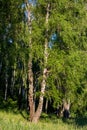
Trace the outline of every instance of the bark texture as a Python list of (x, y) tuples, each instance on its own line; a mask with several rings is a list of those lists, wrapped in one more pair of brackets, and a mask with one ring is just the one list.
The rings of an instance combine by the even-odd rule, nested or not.
[[(33, 78), (32, 63), (32, 52), (30, 52), (28, 66), (28, 76), (29, 86), (29, 90), (28, 95), (29, 93), (28, 98), (29, 102), (30, 114), (30, 121), (36, 123), (37, 123), (40, 117), (42, 112), (43, 104), (45, 89), (46, 85), (47, 73), (47, 67), (48, 51), (48, 26), (49, 12), (50, 4), (47, 4), (46, 13), (46, 21), (45, 19), (46, 27), (47, 27), (45, 33), (46, 31), (46, 35), (44, 47), (44, 63), (43, 76), (41, 84), (41, 93), (39, 99), (39, 103), (36, 111), (35, 113), (34, 98), (34, 86), (33, 82), (34, 78)], [(27, 4), (28, 14), (28, 21), (29, 31), (31, 35), (31, 26), (32, 28), (31, 23), (31, 16), (30, 16), (31, 14), (29, 6), (29, 4)], [(32, 51), (32, 40), (30, 37), (29, 46)]]
[(44, 49), (44, 65), (43, 74), (43, 78), (41, 84), (41, 94), (40, 95), (38, 107), (33, 117), (32, 123), (33, 122), (37, 123), (41, 115), (43, 106), (44, 95), (46, 86), (47, 72), (47, 66), (48, 52), (48, 26), (49, 12), (50, 4), (47, 4), (46, 12), (47, 10), (46, 17), (46, 21), (45, 21), (47, 29), (46, 27), (46, 35)]
[[(33, 77), (32, 64), (32, 56), (31, 51), (29, 55), (28, 68), (28, 81), (29, 83), (28, 96), (29, 108), (30, 112), (30, 121), (32, 121), (34, 113), (34, 105), (33, 92), (34, 87), (33, 82)], [(31, 4), (30, 6), (28, 2), (26, 4), (28, 15), (28, 20), (29, 32), (30, 36), (31, 34), (31, 27), (32, 29), (31, 24), (31, 12), (30, 8)], [(32, 49), (32, 40), (30, 37), (29, 44), (30, 52)]]

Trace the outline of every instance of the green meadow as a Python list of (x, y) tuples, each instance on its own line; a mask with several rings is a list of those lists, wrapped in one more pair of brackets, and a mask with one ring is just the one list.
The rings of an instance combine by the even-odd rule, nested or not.
[(42, 115), (39, 122), (36, 124), (32, 123), (28, 120), (28, 116), (25, 111), (21, 111), (19, 112), (18, 110), (14, 110), (12, 113), (12, 111), (8, 111), (6, 112), (5, 110), (1, 110), (0, 113), (0, 130), (87, 130), (87, 119), (85, 118), (78, 118), (80, 119), (75, 118), (66, 120), (60, 119), (59, 119), (54, 115), (49, 115), (49, 116), (45, 114), (42, 114)]

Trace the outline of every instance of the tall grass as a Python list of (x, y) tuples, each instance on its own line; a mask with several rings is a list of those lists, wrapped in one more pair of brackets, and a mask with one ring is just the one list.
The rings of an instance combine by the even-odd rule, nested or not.
[[(17, 111), (13, 112), (0, 111), (0, 130), (87, 130), (87, 126), (86, 124), (83, 126), (77, 125), (75, 122), (75, 120), (68, 120), (64, 122), (63, 120), (59, 119), (58, 119), (54, 116), (42, 118), (37, 124), (31, 123), (29, 121), (24, 118), (27, 117), (26, 113), (24, 112), (23, 111), (21, 115), (18, 111), (17, 113)], [(24, 113), (24, 117), (23, 115)]]

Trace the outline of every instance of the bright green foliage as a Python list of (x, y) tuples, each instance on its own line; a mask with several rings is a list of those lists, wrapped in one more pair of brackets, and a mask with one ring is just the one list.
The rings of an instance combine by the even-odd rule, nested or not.
[[(57, 104), (62, 101), (63, 98), (70, 99), (74, 107), (75, 102), (76, 103), (78, 109), (79, 99), (80, 96), (80, 105), (83, 101), (83, 104), (86, 104), (81, 97), (86, 93), (86, 81), (87, 77), (86, 75), (87, 71), (86, 67), (87, 63), (86, 56), (87, 58), (86, 50), (87, 52), (87, 39), (86, 35), (87, 25), (86, 26), (87, 15), (85, 5), (85, 3), (81, 1), (76, 2), (72, 1), (54, 1), (54, 2), (51, 6), (50, 16), (49, 23), (49, 37), (47, 38), (51, 38), (52, 34), (56, 33), (57, 35), (57, 39), (53, 42), (53, 46), (51, 50), (49, 50), (48, 63), (48, 68), (49, 74), (47, 84), (47, 96), (48, 94), (51, 99), (51, 97), (53, 98), (55, 103)], [(49, 91), (48, 89), (49, 87)]]
[[(29, 28), (26, 21), (27, 21), (24, 15), (24, 11), (26, 11), (26, 8), (22, 8), (22, 0), (20, 2), (16, 0), (2, 0), (1, 2), (2, 6), (0, 10), (0, 19), (1, 17), (0, 24), (0, 63), (2, 62), (3, 66), (2, 67), (2, 71), (0, 74), (0, 83), (4, 82), (5, 76), (5, 72), (7, 71), (9, 77), (9, 87), (12, 74), (12, 69), (16, 69), (16, 81), (15, 86), (20, 86), (20, 79), (24, 80), (23, 81), (23, 86), (27, 87), (27, 67), (30, 53), (32, 55), (33, 63), (34, 83), (36, 92), (35, 96), (40, 94), (40, 86), (42, 78), (42, 74), (44, 66), (44, 46), (46, 35), (46, 28), (48, 28), (48, 34), (47, 38), (48, 42), (48, 55), (47, 67), (48, 71), (46, 91), (45, 96), (49, 101), (53, 101), (54, 108), (61, 104), (63, 99), (70, 99), (72, 106), (72, 110), (76, 112), (78, 111), (82, 114), (87, 108), (87, 101), (85, 100), (87, 96), (87, 22), (87, 1), (81, 0), (37, 0), (36, 5), (31, 8), (32, 16), (32, 25), (31, 23), (32, 28), (31, 35), (29, 33)], [(46, 9), (47, 3), (50, 3), (50, 15), (47, 25), (45, 21), (46, 13)], [(32, 49), (29, 48), (29, 42), (32, 38)], [(55, 34), (56, 36), (53, 40), (52, 37)], [(1, 85), (2, 88), (5, 84), (5, 83)], [(52, 46), (49, 47), (50, 42)], [(8, 69), (6, 70), (6, 68), (10, 68)], [(12, 39), (12, 44), (11, 42)]]

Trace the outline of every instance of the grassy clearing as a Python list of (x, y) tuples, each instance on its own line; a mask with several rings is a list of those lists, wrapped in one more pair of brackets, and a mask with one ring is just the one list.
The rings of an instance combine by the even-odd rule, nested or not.
[[(15, 110), (14, 112), (10, 112), (9, 110), (9, 112), (3, 111), (1, 109), (0, 114), (0, 130), (87, 130), (87, 123), (85, 119), (83, 120), (77, 120), (71, 119), (66, 121), (60, 120), (62, 119), (58, 119), (54, 116), (51, 116), (50, 118), (47, 116), (44, 117), (46, 118), (41, 118), (41, 120), (36, 124), (30, 123), (27, 119), (26, 121), (27, 115), (24, 111), (22, 112), (21, 113)], [(83, 125), (82, 123), (83, 121)]]

